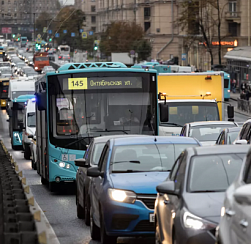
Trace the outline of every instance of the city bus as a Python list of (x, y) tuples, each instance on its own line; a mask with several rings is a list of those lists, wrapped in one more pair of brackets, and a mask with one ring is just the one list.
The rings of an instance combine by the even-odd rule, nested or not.
[(9, 120), (9, 128), (11, 140), (11, 145), (13, 150), (22, 149), (22, 137), (24, 126), (24, 114), (25, 102), (30, 99), (34, 98), (34, 95), (20, 95), (20, 96), (13, 100), (12, 106), (10, 107)]
[(36, 106), (36, 112), (37, 170), (41, 177), (42, 184), (48, 184), (51, 191), (56, 191), (60, 183), (71, 182), (75, 182), (77, 168), (74, 163), (74, 159), (83, 158), (85, 152), (90, 144), (92, 138), (105, 135), (128, 134), (135, 134), (158, 135), (157, 71), (150, 69), (136, 69), (128, 68), (123, 63), (113, 62), (106, 63), (99, 62), (95, 63), (81, 63), (75, 64), (71, 63), (61, 66), (57, 72), (49, 72), (35, 82)]
[(27, 37), (23, 37), (23, 35), (20, 40), (20, 42), (21, 48), (26, 46), (26, 45), (28, 41)]

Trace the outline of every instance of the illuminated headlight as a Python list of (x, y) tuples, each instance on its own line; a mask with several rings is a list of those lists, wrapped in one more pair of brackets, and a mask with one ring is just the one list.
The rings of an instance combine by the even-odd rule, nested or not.
[(35, 67), (35, 70), (39, 69), (37, 68), (39, 67)]
[(65, 167), (65, 163), (64, 162), (60, 162), (59, 165), (59, 167), (64, 168)]
[(70, 164), (66, 164), (66, 168), (69, 169), (71, 165)]
[(216, 228), (216, 224), (211, 223), (199, 217), (192, 214), (186, 210), (185, 211), (183, 217), (183, 222), (185, 227), (188, 228), (196, 230), (211, 229)]
[(108, 193), (110, 198), (115, 201), (119, 202), (134, 203), (136, 199), (136, 195), (135, 193), (131, 191), (127, 191), (116, 189), (110, 189), (112, 188), (108, 189)]
[(230, 90), (227, 91), (230, 93)]

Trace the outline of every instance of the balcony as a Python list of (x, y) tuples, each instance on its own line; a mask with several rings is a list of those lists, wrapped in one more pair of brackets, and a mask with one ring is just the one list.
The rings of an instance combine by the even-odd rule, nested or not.
[(241, 17), (241, 12), (232, 12), (228, 11), (230, 12), (225, 12), (225, 18), (226, 20), (230, 20), (235, 22), (239, 22), (241, 20), (240, 15)]

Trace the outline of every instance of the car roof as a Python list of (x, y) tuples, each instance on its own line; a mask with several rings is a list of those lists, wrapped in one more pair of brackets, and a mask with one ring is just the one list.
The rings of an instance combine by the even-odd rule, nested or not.
[(225, 131), (228, 133), (234, 132), (238, 132), (243, 128), (241, 127), (234, 127), (230, 128), (226, 128)]
[[(104, 143), (111, 139), (116, 138), (120, 138), (133, 137), (137, 137), (140, 135), (135, 135), (131, 134), (129, 135), (123, 134), (119, 134), (121, 135), (110, 135), (97, 137), (93, 138), (93, 142), (96, 143)], [(141, 135), (143, 137), (148, 135)]]
[(206, 146), (202, 147), (190, 148), (186, 149), (192, 157), (194, 155), (198, 156), (209, 155), (221, 154), (238, 153), (247, 153), (250, 147), (249, 145), (221, 145), (219, 146)]
[(234, 122), (226, 121), (202, 121), (200, 122), (196, 122), (186, 123), (190, 125), (190, 126), (194, 126), (207, 125), (221, 125), (219, 124), (226, 125), (233, 125), (237, 126), (236, 125)]
[(172, 136), (152, 136), (142, 137), (141, 135), (137, 135), (139, 136), (132, 138), (134, 139), (128, 137), (120, 138), (111, 138), (113, 139), (110, 139), (114, 141), (114, 145), (118, 146), (127, 145), (134, 145), (153, 144), (184, 144), (182, 143), (189, 144), (195, 144), (199, 145), (199, 143), (193, 138), (188, 137)]

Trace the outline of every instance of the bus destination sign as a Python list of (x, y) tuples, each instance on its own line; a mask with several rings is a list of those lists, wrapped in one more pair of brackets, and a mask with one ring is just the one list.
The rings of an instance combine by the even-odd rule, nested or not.
[(69, 78), (64, 80), (63, 85), (63, 89), (66, 90), (82, 90), (101, 89), (119, 89), (142, 88), (142, 77), (106, 77), (102, 78), (98, 77), (93, 77), (89, 78)]

